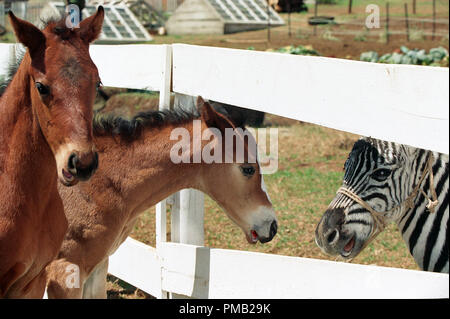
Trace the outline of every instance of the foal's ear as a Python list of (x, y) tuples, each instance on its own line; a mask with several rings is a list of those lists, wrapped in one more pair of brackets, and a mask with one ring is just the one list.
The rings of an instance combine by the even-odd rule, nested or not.
[(10, 22), (14, 30), (14, 32), (19, 42), (26, 46), (29, 50), (31, 55), (32, 55), (40, 49), (45, 47), (45, 43), (46, 39), (44, 35), (41, 30), (40, 30), (32, 24), (15, 16), (12, 11), (9, 11), (9, 16)]
[(212, 127), (217, 128), (224, 134), (226, 128), (236, 128), (231, 121), (223, 115), (214, 110), (212, 106), (207, 102), (206, 102), (199, 96), (197, 99), (197, 107), (200, 111), (201, 117), (204, 121), (208, 127)]
[(101, 6), (99, 6), (95, 15), (91, 16), (80, 22), (80, 26), (79, 33), (80, 31), (80, 36), (86, 43), (90, 43), (94, 41), (99, 37), (102, 30), (102, 26), (104, 18), (104, 8)]

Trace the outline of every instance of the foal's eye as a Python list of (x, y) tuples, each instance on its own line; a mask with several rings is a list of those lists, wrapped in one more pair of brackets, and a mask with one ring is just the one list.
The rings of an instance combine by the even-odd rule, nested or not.
[(98, 91), (102, 86), (103, 85), (101, 81), (98, 81), (96, 85), (96, 90)]
[(35, 85), (37, 89), (41, 96), (45, 96), (49, 94), (50, 93), (50, 89), (49, 86), (47, 86), (39, 82), (36, 82)]
[(387, 179), (391, 174), (391, 170), (387, 169), (378, 169), (372, 173), (371, 177), (379, 181), (382, 181)]
[(240, 167), (243, 175), (246, 176), (250, 177), (251, 176), (255, 173), (256, 170), (255, 169), (253, 166), (242, 166)]

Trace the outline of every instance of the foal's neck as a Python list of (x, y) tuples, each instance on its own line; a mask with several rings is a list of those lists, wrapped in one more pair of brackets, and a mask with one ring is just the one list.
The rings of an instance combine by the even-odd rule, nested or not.
[[(170, 155), (173, 145), (179, 141), (170, 140), (170, 134), (175, 127), (183, 127), (192, 133), (192, 120), (183, 124), (167, 125), (156, 128), (146, 128), (140, 138), (129, 143), (120, 141), (119, 145), (112, 137), (97, 137), (96, 145), (100, 153), (100, 169), (104, 173), (98, 172), (97, 175), (104, 175), (112, 179), (115, 185), (119, 185), (124, 205), (132, 212), (139, 213), (166, 198), (173, 193), (185, 188), (201, 188), (202, 164), (176, 164), (172, 162)], [(102, 156), (109, 159), (102, 161)]]

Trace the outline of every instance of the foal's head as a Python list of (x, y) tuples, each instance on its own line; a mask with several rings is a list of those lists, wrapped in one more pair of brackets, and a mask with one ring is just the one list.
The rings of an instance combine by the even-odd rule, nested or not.
[(24, 58), (22, 72), (26, 72), (27, 77), (24, 95), (31, 104), (33, 117), (38, 121), (39, 128), (55, 156), (59, 180), (66, 186), (74, 185), (79, 180), (88, 180), (98, 166), (98, 157), (92, 141), (92, 130), (93, 104), (97, 89), (101, 84), (97, 68), (89, 56), (89, 44), (99, 36), (102, 29), (104, 13), (103, 7), (99, 7), (96, 14), (84, 20), (79, 24), (79, 28), (68, 28), (65, 24), (65, 18), (57, 22), (49, 22), (43, 31), (33, 25), (16, 17), (10, 11), (10, 20), (17, 38), (28, 50)]
[[(202, 154), (221, 152), (221, 156), (216, 157), (217, 161), (206, 163), (204, 155), (202, 160), (204, 172), (202, 182), (204, 190), (208, 194), (223, 207), (228, 215), (243, 231), (249, 243), (255, 243), (259, 241), (264, 243), (273, 239), (277, 232), (277, 220), (264, 181), (260, 166), (258, 162), (256, 142), (251, 133), (243, 128), (236, 127), (228, 118), (217, 112), (207, 103), (200, 98), (197, 103), (200, 110), (202, 120), (206, 126), (203, 132), (203, 137), (208, 136), (210, 141), (207, 146), (203, 148)], [(230, 138), (234, 140), (235, 144)]]

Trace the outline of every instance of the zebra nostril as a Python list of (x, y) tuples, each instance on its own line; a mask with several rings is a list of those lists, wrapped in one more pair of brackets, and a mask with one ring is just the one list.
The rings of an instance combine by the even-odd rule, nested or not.
[(328, 244), (332, 244), (333, 243), (337, 240), (338, 236), (338, 234), (339, 234), (337, 230), (336, 229), (331, 232), (331, 233), (327, 235), (327, 240)]

